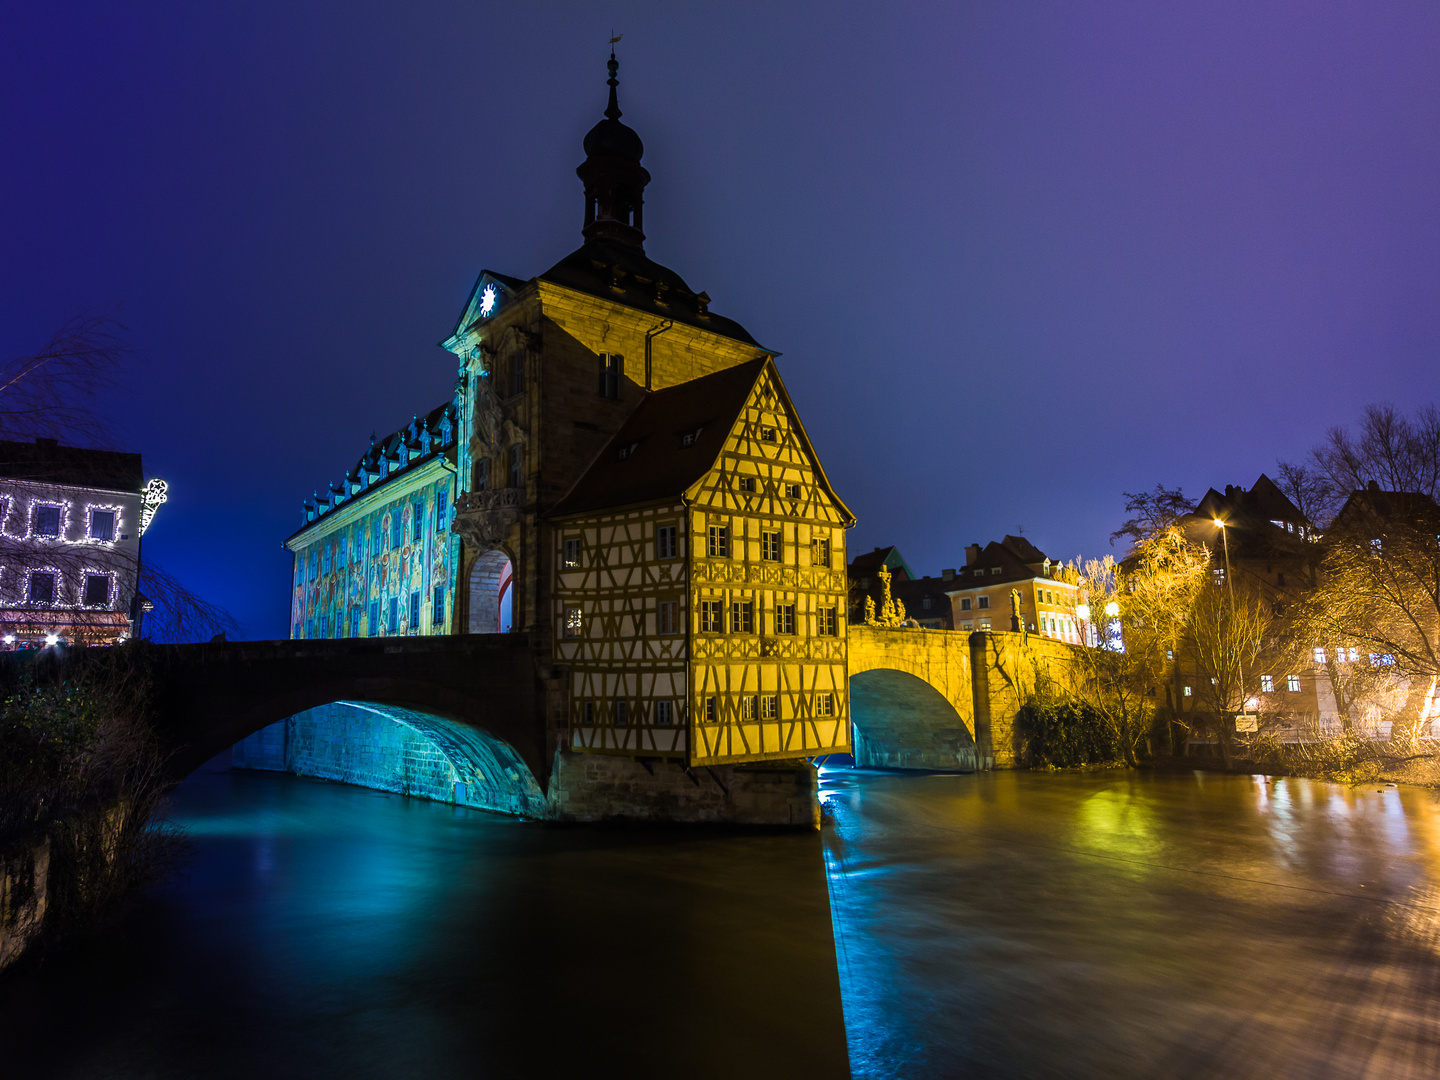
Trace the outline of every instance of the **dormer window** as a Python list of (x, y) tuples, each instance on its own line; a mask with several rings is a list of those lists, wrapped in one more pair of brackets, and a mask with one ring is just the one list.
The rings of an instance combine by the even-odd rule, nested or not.
[(627, 460), (638, 448), (640, 442), (637, 441), (621, 446), (617, 452), (617, 460)]
[(688, 448), (693, 446), (697, 441), (703, 428), (697, 428), (692, 431), (686, 432), (681, 436), (681, 444), (682, 448)]

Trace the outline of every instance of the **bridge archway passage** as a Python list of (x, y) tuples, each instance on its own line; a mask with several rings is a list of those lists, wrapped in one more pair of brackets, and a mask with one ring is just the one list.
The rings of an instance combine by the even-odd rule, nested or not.
[(973, 733), (948, 699), (926, 681), (905, 671), (881, 668), (854, 675), (848, 680), (855, 761), (861, 766), (970, 772), (977, 769), (978, 760)]
[(468, 585), (469, 607), (468, 632), (475, 634), (508, 633), (513, 626), (513, 564), (504, 551), (491, 550), (477, 557), (471, 568)]
[(523, 816), (540, 817), (545, 813), (545, 795), (528, 767), (511, 746), (485, 732), (424, 711), (391, 704), (356, 701), (340, 701), (310, 709), (265, 728), (236, 745), (233, 759), (236, 766), (283, 771)]

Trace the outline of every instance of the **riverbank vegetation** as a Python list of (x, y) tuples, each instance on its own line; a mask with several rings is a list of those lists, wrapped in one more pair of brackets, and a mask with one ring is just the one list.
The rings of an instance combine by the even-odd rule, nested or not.
[[(185, 852), (184, 836), (163, 817), (168, 782), (162, 754), (146, 720), (153, 668), (146, 643), (133, 642), (121, 647), (62, 656), (52, 650), (0, 664), (0, 860), (14, 869), (8, 916), (13, 922), (29, 906), (26, 891), (44, 890), (43, 936), (52, 941), (105, 926), (140, 888), (168, 875)], [(48, 847), (48, 871), (40, 881), (34, 872), (35, 852)]]
[[(1283, 522), (1256, 522), (1288, 540), (1283, 557), (1293, 580), (1228, 558), (1236, 523), (1196, 514), (1179, 488), (1126, 494), (1128, 518), (1112, 539), (1128, 542), (1123, 559), (1077, 560), (1063, 570), (1074, 585), (1074, 619), (1087, 630), (1089, 648), (1078, 649), (1063, 693), (1037, 677), (1035, 695), (1016, 718), (1022, 758), (1034, 764), (1078, 764), (1095, 760), (1093, 748), (1114, 746), (1116, 759), (1132, 766), (1197, 753), (1214, 757), (1221, 768), (1293, 773), (1351, 782), (1389, 780), (1440, 783), (1440, 764), (1432, 731), (1440, 705), (1440, 411), (1428, 406), (1409, 417), (1389, 407), (1370, 407), (1357, 431), (1333, 428), (1304, 462), (1279, 464), (1280, 487), (1305, 520), (1286, 532)], [(1292, 674), (1306, 671), (1318, 688), (1310, 712), (1300, 706)]]

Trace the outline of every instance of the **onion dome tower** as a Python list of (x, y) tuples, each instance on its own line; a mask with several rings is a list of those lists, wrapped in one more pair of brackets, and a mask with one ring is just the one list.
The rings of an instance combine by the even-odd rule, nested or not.
[(643, 153), (643, 143), (635, 131), (620, 122), (621, 112), (617, 100), (618, 64), (612, 47), (608, 68), (609, 101), (603, 119), (590, 130), (583, 142), (586, 159), (575, 171), (584, 184), (586, 208), (582, 233), (586, 241), (607, 240), (631, 246), (643, 252), (644, 233), (642, 227), (643, 192), (651, 176), (640, 163)]

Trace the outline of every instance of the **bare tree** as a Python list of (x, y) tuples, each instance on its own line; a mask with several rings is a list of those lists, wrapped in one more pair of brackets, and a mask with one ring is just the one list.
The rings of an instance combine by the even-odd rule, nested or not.
[(112, 317), (88, 313), (71, 316), (37, 353), (0, 361), (0, 439), (18, 441), (52, 437), (72, 444), (102, 446), (114, 440), (109, 426), (95, 407), (101, 392), (115, 388), (121, 363), (130, 351), (122, 336), (125, 328)]
[(1111, 544), (1122, 538), (1128, 538), (1132, 549), (1147, 539), (1163, 532), (1192, 509), (1191, 501), (1185, 496), (1181, 488), (1169, 489), (1158, 483), (1153, 491), (1137, 493), (1124, 492), (1126, 513), (1131, 515), (1110, 537)]
[(1185, 658), (1196, 673), (1197, 708), (1192, 714), (1196, 721), (1204, 724), (1216, 738), (1226, 768), (1232, 761), (1236, 714), (1247, 711), (1246, 703), (1258, 673), (1257, 661), (1268, 636), (1272, 611), (1270, 605), (1251, 590), (1211, 587), (1200, 591), (1190, 609), (1184, 641)]

